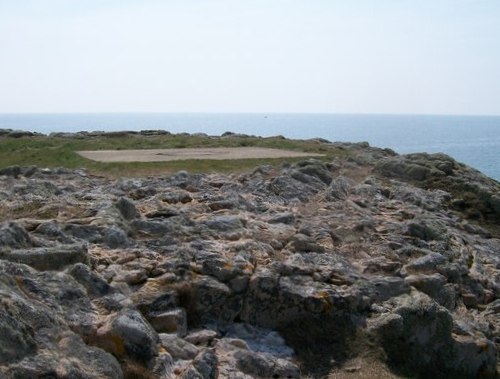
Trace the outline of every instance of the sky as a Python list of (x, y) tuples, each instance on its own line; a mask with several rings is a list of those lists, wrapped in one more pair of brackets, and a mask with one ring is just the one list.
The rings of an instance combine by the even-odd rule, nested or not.
[(0, 0), (0, 113), (49, 112), (270, 112), (500, 115), (500, 0), (240, 0)]

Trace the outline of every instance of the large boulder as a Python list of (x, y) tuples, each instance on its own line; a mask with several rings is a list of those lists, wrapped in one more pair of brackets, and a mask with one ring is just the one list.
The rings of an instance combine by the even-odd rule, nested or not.
[[(384, 305), (385, 309), (391, 309), (390, 312), (384, 312), (369, 320), (369, 332), (384, 350), (390, 364), (402, 372), (411, 372), (416, 373), (420, 376), (446, 377), (476, 377), (480, 375), (495, 375), (496, 369), (496, 350), (492, 343), (485, 340), (479, 341), (473, 338), (458, 339), (452, 335), (453, 321), (449, 312), (424, 294), (416, 292), (409, 295), (405, 295), (388, 300)], [(470, 354), (467, 359), (463, 359), (466, 354)]]
[(108, 378), (119, 379), (123, 377), (121, 367), (113, 356), (98, 348), (86, 345), (80, 336), (70, 330), (69, 325), (77, 321), (80, 307), (90, 309), (90, 304), (78, 287), (71, 279), (63, 274), (59, 277), (49, 277), (24, 265), (0, 260), (0, 377), (8, 379), (52, 377), (63, 378), (84, 378), (93, 379)]
[(92, 271), (88, 265), (82, 263), (78, 263), (69, 269), (69, 274), (79, 283), (87, 290), (87, 293), (90, 298), (95, 298), (104, 296), (109, 294), (113, 292), (113, 290), (109, 284), (103, 278), (93, 271)]
[(0, 225), (0, 248), (5, 251), (5, 250), (27, 248), (35, 247), (39, 245), (36, 240), (31, 237), (25, 229), (15, 222), (8, 222)]
[(83, 263), (88, 264), (90, 259), (86, 245), (76, 244), (53, 247), (45, 247), (14, 250), (0, 253), (0, 258), (13, 262), (26, 264), (41, 271), (50, 270), (59, 270), (69, 265), (77, 263)]
[(67, 378), (100, 379), (104, 378), (115, 379), (122, 379), (123, 375), (122, 370), (118, 362), (113, 356), (98, 348), (88, 346), (82, 341), (80, 337), (74, 334), (65, 334), (46, 349), (35, 356), (24, 359), (16, 363), (4, 366), (0, 366), (0, 377), (7, 379), (30, 378)]
[(131, 359), (145, 365), (152, 361), (154, 357), (158, 355), (158, 346), (159, 338), (157, 333), (138, 311), (130, 309), (125, 309), (117, 313), (110, 315), (108, 319), (97, 331), (96, 335), (91, 338), (91, 343), (107, 351), (120, 359)]
[(132, 220), (140, 217), (140, 214), (131, 200), (124, 197), (122, 197), (115, 202), (115, 206), (126, 220)]
[(398, 178), (402, 179), (420, 181), (427, 179), (430, 175), (430, 169), (422, 165), (407, 160), (402, 156), (387, 158), (385, 160), (381, 160), (375, 167), (376, 172), (388, 177)]
[(188, 322), (194, 325), (201, 325), (205, 323), (215, 323), (219, 325), (223, 325), (234, 321), (241, 311), (243, 304), (243, 296), (234, 294), (228, 286), (209, 276), (200, 275), (185, 285), (182, 290), (181, 299), (181, 304), (186, 308), (188, 316)]

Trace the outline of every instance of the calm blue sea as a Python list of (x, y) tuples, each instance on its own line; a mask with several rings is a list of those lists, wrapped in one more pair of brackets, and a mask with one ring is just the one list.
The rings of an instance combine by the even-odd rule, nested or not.
[(22, 129), (44, 133), (67, 131), (67, 132), (103, 130), (108, 131), (154, 129), (163, 129), (175, 133), (187, 132), (192, 133), (202, 132), (211, 135), (219, 135), (227, 131), (262, 136), (282, 135), (286, 137), (304, 139), (321, 137), (333, 141), (368, 142), (374, 146), (391, 148), (400, 153), (419, 152), (443, 152), (482, 171), (491, 177), (500, 180), (500, 116), (449, 116), (417, 115), (364, 115), (342, 114), (237, 114), (123, 113), (85, 114), (0, 114), (0, 128)]

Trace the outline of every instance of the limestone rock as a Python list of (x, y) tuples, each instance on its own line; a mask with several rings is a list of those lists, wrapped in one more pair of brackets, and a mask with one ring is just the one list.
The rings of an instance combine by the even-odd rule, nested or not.
[(250, 351), (241, 350), (235, 353), (237, 367), (243, 372), (252, 376), (262, 378), (284, 377), (285, 378), (300, 378), (300, 372), (298, 368), (290, 362), (285, 360), (272, 358), (263, 354), (256, 354)]
[(175, 333), (180, 337), (184, 337), (187, 333), (187, 318), (184, 309), (181, 308), (161, 313), (150, 314), (148, 319), (150, 323), (155, 330), (160, 333)]
[(93, 271), (86, 264), (78, 263), (69, 269), (69, 274), (71, 275), (82, 285), (86, 288), (88, 296), (92, 298), (104, 296), (113, 292), (113, 291), (109, 284), (101, 277)]
[(218, 378), (218, 361), (217, 357), (215, 353), (212, 349), (205, 349), (197, 355), (193, 361), (193, 365), (196, 369), (201, 375), (203, 379), (214, 379)]
[[(473, 349), (474, 343), (469, 344), (455, 340), (452, 335), (452, 317), (446, 309), (441, 307), (424, 295), (417, 293), (389, 300), (395, 306), (391, 312), (382, 314), (371, 322), (371, 331), (379, 338), (391, 364), (406, 368), (421, 375), (431, 375), (438, 372), (442, 375), (453, 376), (476, 376), (484, 367), (488, 373), (494, 372), (495, 360), (493, 356), (495, 350), (491, 344), (485, 341), (485, 349)], [(465, 362), (463, 358), (464, 351), (468, 351), (472, 355)]]
[(77, 263), (89, 263), (89, 259), (87, 247), (84, 245), (77, 244), (73, 245), (61, 246), (51, 248), (45, 247), (26, 249), (13, 250), (0, 254), (0, 258), (13, 262), (26, 264), (39, 270), (59, 270), (69, 265)]
[(192, 331), (186, 336), (184, 338), (186, 341), (198, 346), (209, 345), (212, 341), (218, 337), (219, 337), (219, 335), (216, 331), (208, 329), (203, 329), (199, 330), (196, 330)]
[(132, 201), (124, 197), (121, 197), (115, 204), (116, 208), (119, 210), (123, 217), (127, 220), (132, 220), (140, 217), (140, 215)]
[(190, 360), (194, 359), (197, 355), (199, 351), (197, 347), (182, 339), (174, 335), (161, 333), (160, 335), (161, 344), (170, 354), (175, 360)]
[[(474, 377), (495, 374), (500, 346), (500, 275), (499, 210), (500, 184), (442, 154), (401, 154), (360, 143), (313, 141), (332, 158), (258, 167), (253, 172), (238, 174), (192, 174), (182, 171), (173, 175), (113, 180), (66, 168), (11, 167), (0, 170), (0, 377), (179, 378), (329, 377), (338, 373), (353, 375), (368, 372), (354, 364), (368, 357), (382, 361), (372, 367), (391, 367), (410, 376)], [(61, 138), (96, 138), (107, 133), (64, 134)]]
[(0, 246), (5, 249), (7, 248), (11, 249), (15, 249), (36, 247), (37, 243), (33, 239), (26, 231), (26, 230), (14, 222), (8, 222), (10, 223), (5, 223), (0, 226)]
[(109, 317), (108, 321), (98, 329), (96, 334), (92, 341), (96, 345), (112, 354), (116, 357), (122, 359), (127, 357), (142, 363), (146, 363), (152, 360), (158, 353), (158, 345), (159, 339), (158, 335), (145, 319), (137, 311), (125, 309)]
[(27, 266), (0, 260), (0, 377), (5, 378), (36, 377), (51, 376), (55, 377), (114, 378), (123, 378), (122, 370), (114, 357), (100, 349), (86, 345), (79, 336), (73, 333), (68, 326), (79, 313), (79, 305), (89, 308), (89, 304), (77, 298), (83, 295), (65, 275), (50, 279), (43, 273), (38, 273)]

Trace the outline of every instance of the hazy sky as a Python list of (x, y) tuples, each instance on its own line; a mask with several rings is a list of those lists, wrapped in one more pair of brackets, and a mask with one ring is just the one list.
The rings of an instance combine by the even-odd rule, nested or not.
[(134, 0), (0, 0), (0, 112), (119, 112), (123, 111), (196, 112), (324, 112), (357, 113), (500, 114), (500, 0)]

